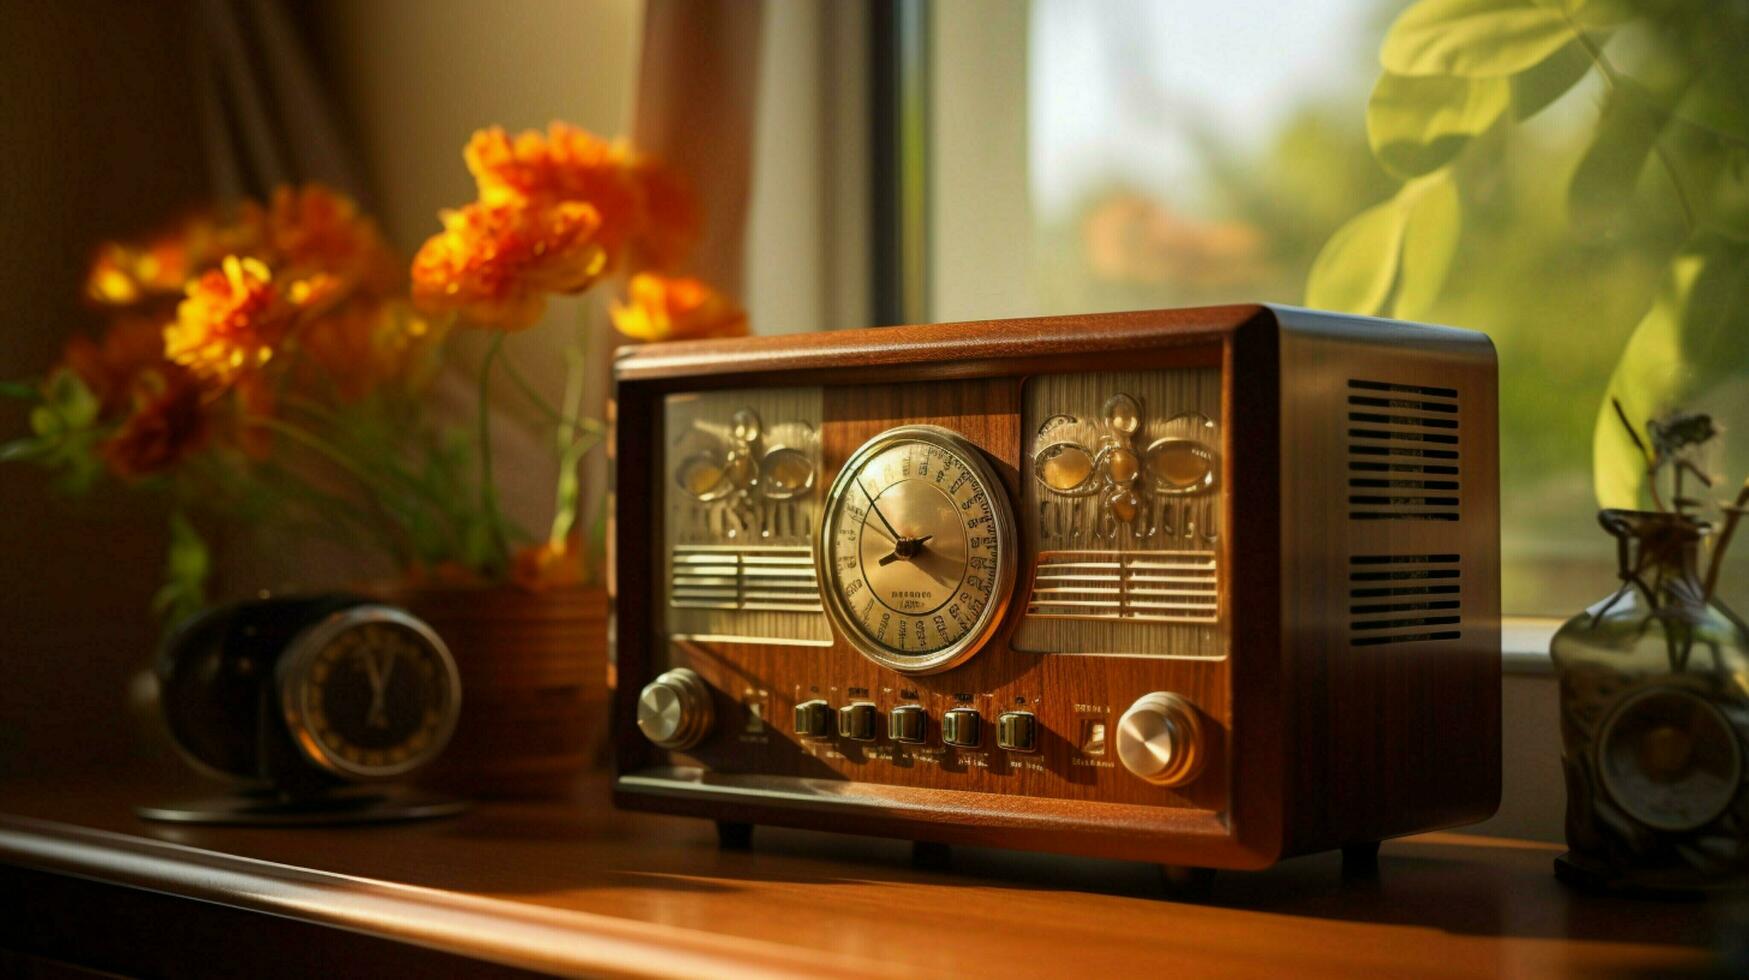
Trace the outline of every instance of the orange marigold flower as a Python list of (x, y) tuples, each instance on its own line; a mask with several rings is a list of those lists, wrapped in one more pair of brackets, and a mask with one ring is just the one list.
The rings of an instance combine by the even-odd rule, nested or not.
[(478, 325), (516, 331), (534, 324), (544, 311), (547, 293), (573, 293), (588, 288), (605, 273), (608, 257), (596, 237), (601, 227), (601, 217), (592, 205), (568, 201), (549, 207), (533, 207), (518, 203), (480, 203), (440, 214), (445, 228), (422, 246), (412, 262), (413, 298), (420, 308), (430, 312), (459, 311)]
[(606, 251), (610, 267), (667, 268), (674, 265), (697, 238), (700, 222), (696, 199), (679, 175), (651, 158), (634, 153), (624, 141), (609, 141), (567, 123), (553, 122), (545, 133), (533, 129), (512, 137), (499, 126), (476, 132), (464, 150), (464, 157), (475, 180), (482, 203), (524, 202), (539, 206), (576, 201), (593, 205), (602, 221), (597, 239)]
[(304, 378), (306, 384), (328, 386), (344, 401), (355, 401), (384, 384), (395, 384), (411, 390), (423, 386), (438, 369), (440, 348), (447, 331), (447, 318), (427, 318), (403, 302), (358, 302), (349, 303), (332, 313), (311, 320), (298, 331), (295, 342), (304, 359), (299, 362), (312, 375)]
[(630, 338), (646, 342), (672, 340), (743, 336), (749, 332), (746, 312), (731, 299), (696, 279), (642, 273), (632, 277), (629, 284), (629, 301), (625, 304), (615, 303), (610, 311), (615, 328)]
[(142, 372), (165, 365), (163, 320), (157, 318), (123, 314), (112, 323), (99, 342), (84, 336), (76, 336), (66, 345), (61, 364), (76, 375), (100, 402), (99, 418), (106, 421), (119, 417), (131, 404), (133, 382)]
[(361, 213), (353, 200), (317, 183), (300, 187), (282, 186), (276, 189), (267, 216), (267, 261), (283, 273), (327, 274), (338, 280), (340, 290), (358, 289), (378, 295), (390, 293), (399, 287), (403, 270), (399, 259), (384, 239), (376, 221)]
[(328, 301), (335, 282), (328, 277), (276, 282), (267, 266), (255, 259), (227, 256), (219, 269), (209, 271), (188, 285), (185, 298), (178, 307), (176, 319), (164, 329), (165, 356), (202, 377), (226, 383), (269, 362), (302, 313), (319, 308)]
[(103, 443), (100, 450), (111, 471), (124, 478), (132, 479), (164, 472), (205, 446), (211, 433), (207, 392), (190, 373), (172, 364), (143, 372), (136, 381), (134, 395), (136, 407), (117, 433)]
[(258, 205), (246, 201), (228, 221), (203, 213), (187, 216), (141, 244), (110, 242), (100, 246), (86, 280), (86, 295), (91, 301), (106, 306), (129, 306), (155, 299), (165, 299), (181, 294), (188, 280), (229, 254), (254, 254), (263, 246), (264, 216)]
[(643, 157), (633, 165), (632, 176), (641, 196), (644, 212), (641, 226), (632, 237), (630, 262), (632, 270), (672, 270), (680, 264), (700, 236), (703, 222), (699, 204), (690, 186), (679, 173), (652, 158)]

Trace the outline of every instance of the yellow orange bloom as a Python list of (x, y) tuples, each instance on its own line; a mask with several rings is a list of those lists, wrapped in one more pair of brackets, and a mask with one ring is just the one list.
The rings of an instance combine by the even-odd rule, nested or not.
[(260, 207), (246, 201), (228, 221), (201, 212), (184, 218), (140, 244), (113, 242), (101, 244), (87, 276), (85, 292), (90, 300), (102, 306), (129, 306), (156, 299), (166, 299), (181, 294), (188, 280), (218, 262), (226, 254), (255, 254), (263, 245), (264, 217)]
[(368, 302), (358, 301), (310, 321), (298, 330), (294, 343), (305, 357), (299, 364), (316, 376), (303, 379), (311, 385), (328, 387), (343, 401), (355, 401), (383, 384), (393, 383), (409, 389), (421, 387), (439, 367), (439, 351), (447, 329), (448, 318), (426, 318), (402, 301)]
[(566, 201), (547, 208), (514, 203), (476, 203), (441, 215), (445, 230), (426, 241), (412, 261), (412, 286), (414, 302), (426, 312), (458, 311), (478, 325), (516, 331), (532, 325), (544, 311), (547, 293), (574, 293), (589, 287), (606, 272), (607, 256), (597, 239), (602, 220), (593, 205)]
[(584, 202), (595, 208), (602, 222), (597, 236), (611, 268), (668, 268), (676, 263), (697, 237), (700, 222), (695, 198), (680, 176), (651, 158), (634, 153), (624, 141), (608, 141), (579, 128), (555, 121), (544, 134), (532, 129), (512, 137), (499, 126), (476, 132), (463, 152), (468, 168), (475, 178), (480, 200), (485, 204), (522, 203), (543, 207), (565, 202)]
[(100, 451), (111, 471), (124, 478), (138, 478), (166, 471), (205, 446), (211, 433), (207, 392), (192, 375), (172, 364), (143, 372), (136, 380), (134, 395), (137, 407), (118, 431), (101, 445)]
[(342, 291), (360, 290), (381, 296), (398, 288), (403, 273), (400, 261), (384, 239), (375, 221), (362, 214), (351, 199), (317, 183), (300, 187), (282, 186), (276, 190), (266, 218), (267, 247), (260, 257), (282, 274), (325, 274), (334, 278)]
[(625, 304), (615, 303), (610, 312), (615, 327), (625, 336), (642, 341), (658, 341), (743, 336), (749, 332), (746, 312), (732, 300), (697, 279), (642, 273), (632, 277), (629, 284), (629, 301)]
[(188, 285), (185, 298), (178, 307), (176, 319), (164, 329), (165, 356), (201, 377), (227, 383), (268, 363), (304, 312), (318, 308), (329, 299), (334, 280), (326, 277), (276, 282), (269, 268), (258, 260), (227, 256), (219, 269), (209, 271)]

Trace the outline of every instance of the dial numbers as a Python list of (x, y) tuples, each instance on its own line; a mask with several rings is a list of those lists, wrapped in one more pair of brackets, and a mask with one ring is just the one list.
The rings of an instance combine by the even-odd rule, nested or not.
[(917, 426), (890, 430), (864, 446), (843, 469), (829, 494), (820, 555), (835, 621), (853, 645), (878, 662), (915, 673), (944, 669), (974, 652), (988, 636), (1007, 601), (1013, 573), (1012, 523), (1006, 492), (972, 445), (946, 430)]
[(287, 727), (306, 757), (318, 766), (349, 779), (382, 779), (399, 777), (428, 763), (444, 748), (456, 721), (460, 696), (457, 667), (439, 638), (423, 623), (397, 610), (366, 604), (339, 613), (299, 634), (278, 666), (281, 699)]

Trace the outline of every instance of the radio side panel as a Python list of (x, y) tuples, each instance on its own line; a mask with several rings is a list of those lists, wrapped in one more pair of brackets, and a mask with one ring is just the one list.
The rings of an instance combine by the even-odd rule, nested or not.
[(1299, 853), (1481, 820), (1495, 812), (1500, 794), (1500, 635), (1497, 371), (1492, 343), (1477, 333), (1280, 309), (1283, 683), (1288, 707), (1289, 853)]

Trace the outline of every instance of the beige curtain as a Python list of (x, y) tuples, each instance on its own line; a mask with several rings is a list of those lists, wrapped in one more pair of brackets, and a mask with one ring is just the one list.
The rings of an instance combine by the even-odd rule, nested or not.
[(636, 98), (633, 142), (679, 168), (695, 183), (708, 222), (689, 271), (733, 295), (744, 295), (746, 237), (764, 10), (763, 0), (648, 0)]

